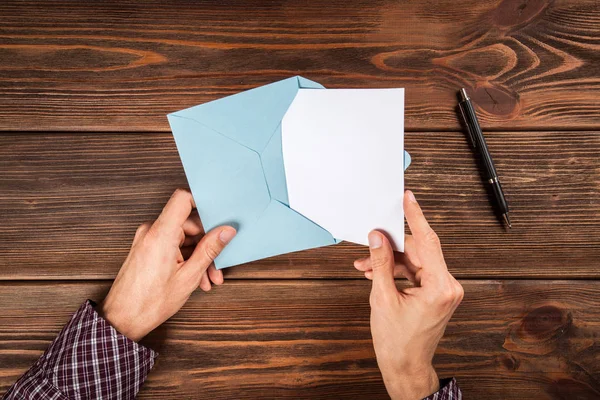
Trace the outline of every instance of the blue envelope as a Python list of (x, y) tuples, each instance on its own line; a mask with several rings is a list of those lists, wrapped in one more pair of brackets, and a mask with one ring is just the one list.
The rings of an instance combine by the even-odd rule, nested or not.
[[(170, 114), (168, 118), (192, 193), (205, 230), (208, 231), (220, 225), (231, 225), (237, 229), (237, 235), (217, 258), (214, 265), (219, 269), (277, 255), (334, 244), (338, 242), (330, 233), (289, 207), (282, 151), (281, 121), (300, 88), (325, 89), (321, 84), (297, 76)], [(410, 157), (405, 152), (405, 168), (410, 164)]]

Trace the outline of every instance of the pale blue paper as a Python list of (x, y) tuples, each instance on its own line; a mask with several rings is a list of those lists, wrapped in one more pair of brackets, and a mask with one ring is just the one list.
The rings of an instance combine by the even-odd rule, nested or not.
[[(330, 233), (300, 214), (289, 208), (281, 144), (281, 121), (300, 88), (325, 89), (321, 84), (297, 76), (204, 104), (169, 114), (168, 118), (192, 193), (206, 231), (225, 224), (235, 226), (238, 232), (236, 236), (215, 261), (216, 268), (220, 269), (268, 257), (337, 243)], [(405, 170), (410, 163), (410, 156), (405, 151), (404, 158)]]

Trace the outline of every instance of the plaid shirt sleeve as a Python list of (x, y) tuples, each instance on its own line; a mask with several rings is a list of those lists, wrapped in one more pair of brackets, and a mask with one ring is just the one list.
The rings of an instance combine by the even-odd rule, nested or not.
[(440, 387), (439, 391), (427, 397), (422, 400), (462, 400), (462, 393), (456, 382), (455, 377), (450, 379), (445, 379), (440, 381)]
[(41, 357), (8, 391), (4, 396), (4, 400), (25, 399), (79, 400), (84, 399), (134, 399), (152, 367), (158, 354), (118, 333), (110, 324), (98, 315), (92, 302), (88, 300), (79, 309)]

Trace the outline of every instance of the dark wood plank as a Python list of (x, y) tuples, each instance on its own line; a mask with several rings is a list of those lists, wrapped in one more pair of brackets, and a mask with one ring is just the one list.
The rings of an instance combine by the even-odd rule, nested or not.
[[(375, 360), (370, 337), (368, 296), (371, 285), (366, 281), (233, 281), (207, 294), (196, 292), (181, 312), (147, 338), (144, 343), (162, 353), (139, 398), (209, 398), (213, 399), (292, 398), (386, 398)], [(451, 321), (434, 361), (441, 376), (456, 376), (467, 398), (506, 399), (591, 399), (600, 397), (600, 282), (542, 281), (463, 281), (466, 297)], [(0, 394), (35, 361), (82, 301), (89, 297), (99, 300), (108, 289), (107, 283), (1, 283), (0, 291)]]
[(600, 38), (600, 6), (597, 0), (530, 1), (512, 0), (447, 0), (433, 4), (417, 0), (400, 2), (355, 0), (190, 2), (185, 0), (136, 2), (129, 0), (94, 2), (4, 0), (0, 6), (0, 130), (32, 130), (169, 131), (166, 113), (300, 73), (329, 87), (407, 87), (406, 127), (413, 130), (457, 129), (455, 91), (462, 86), (471, 90), (479, 108), (479, 117), (485, 128), (512, 129), (597, 128), (600, 115), (600, 83), (598, 71)]
[[(416, 192), (433, 227), (440, 234), (450, 270), (461, 277), (599, 277), (600, 241), (600, 139), (598, 132), (555, 132), (489, 133), (488, 140), (511, 207), (513, 230), (507, 233), (496, 221), (466, 140), (462, 133), (407, 133), (406, 146), (413, 156), (413, 163), (406, 175), (406, 186)], [(0, 279), (93, 279), (114, 277), (127, 252), (136, 227), (143, 222), (155, 218), (174, 189), (187, 184), (172, 138), (167, 134), (98, 135), (94, 134), (2, 134), (0, 140)], [(276, 257), (227, 270), (227, 277), (276, 278), (359, 277), (352, 267), (353, 259), (367, 254), (362, 245), (342, 244), (335, 247), (317, 249)]]

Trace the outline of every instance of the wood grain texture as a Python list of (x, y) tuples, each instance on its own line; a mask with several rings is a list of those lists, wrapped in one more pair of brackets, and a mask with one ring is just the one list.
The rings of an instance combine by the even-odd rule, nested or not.
[(398, 2), (384, 0), (250, 1), (150, 1), (142, 3), (127, 0), (94, 2), (49, 1), (45, 2), (4, 0), (0, 6), (0, 130), (81, 131), (169, 131), (164, 114), (297, 74), (319, 81), (328, 87), (406, 87), (406, 127), (411, 130), (454, 130), (459, 128), (454, 110), (457, 89), (466, 86), (477, 104), (480, 121), (486, 129), (597, 129), (600, 116), (600, 3), (595, 0), (476, 0), (425, 2), (418, 0)]
[[(206, 398), (217, 399), (292, 398), (387, 398), (374, 358), (369, 328), (369, 281), (233, 281), (206, 294), (198, 291), (177, 315), (147, 338), (145, 344), (159, 351), (161, 355), (139, 398)], [(451, 321), (436, 354), (435, 365), (441, 376), (456, 376), (467, 399), (594, 399), (600, 397), (600, 282), (462, 281), (467, 295)], [(108, 289), (107, 283), (0, 283), (0, 394), (35, 361), (85, 298), (101, 299)]]
[[(496, 220), (465, 137), (460, 133), (407, 133), (406, 148), (412, 153), (413, 163), (406, 175), (406, 186), (415, 191), (431, 224), (441, 237), (449, 267), (455, 275), (466, 277), (600, 277), (600, 157), (600, 135), (596, 132), (554, 132), (490, 133), (487, 138), (511, 207), (512, 231), (506, 232)], [(113, 278), (126, 255), (136, 227), (143, 222), (155, 218), (174, 189), (187, 184), (173, 140), (169, 134), (98, 135), (94, 134), (2, 134), (0, 140), (0, 279), (94, 279)], [(271, 258), (227, 270), (227, 276), (233, 278), (335, 278), (360, 276), (352, 267), (353, 260), (367, 254), (362, 245), (343, 244)]]
[[(38, 358), (84, 298), (103, 299), (112, 280), (126, 255), (136, 226), (155, 218), (173, 190), (188, 185), (164, 114), (298, 74), (322, 83), (327, 87), (406, 87), (406, 146), (414, 159), (405, 182), (416, 193), (432, 226), (439, 233), (451, 272), (462, 279), (466, 294), (438, 349), (434, 363), (441, 376), (456, 376), (467, 398), (504, 399), (600, 399), (600, 138), (600, 3), (596, 0), (444, 0), (433, 2), (376, 0), (252, 1), (128, 0), (95, 2), (8, 0), (0, 2), (0, 355), (0, 394)], [(312, 398), (387, 398), (374, 357), (368, 324), (370, 284), (351, 266), (354, 259), (368, 254), (363, 246), (344, 244), (280, 256), (226, 270), (227, 283), (207, 294), (196, 292), (180, 313), (144, 340), (162, 354), (139, 398)], [(466, 86), (474, 101), (511, 208), (514, 229), (509, 234), (497, 223), (457, 117), (455, 91)], [(583, 280), (514, 280), (510, 278)]]

